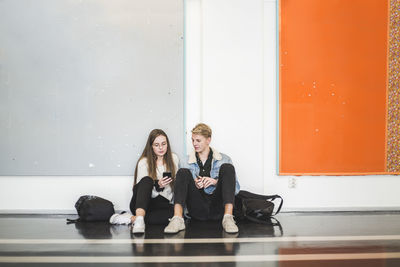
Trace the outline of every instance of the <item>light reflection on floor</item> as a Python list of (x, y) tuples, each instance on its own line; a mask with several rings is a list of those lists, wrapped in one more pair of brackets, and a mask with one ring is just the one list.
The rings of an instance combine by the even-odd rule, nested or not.
[(104, 266), (160, 266), (279, 266), (286, 267), (321, 266), (325, 267), (338, 266), (343, 267), (352, 266), (400, 266), (400, 212), (346, 212), (344, 213), (283, 213), (276, 217), (281, 224), (272, 226), (239, 221), (240, 232), (235, 235), (225, 234), (219, 222), (208, 222), (188, 221), (186, 230), (174, 235), (164, 235), (162, 226), (147, 225), (145, 235), (131, 235), (129, 226), (114, 226), (104, 222), (67, 224), (65, 218), (72, 216), (56, 215), (0, 215), (0, 266), (44, 266), (85, 266), (89, 265)]

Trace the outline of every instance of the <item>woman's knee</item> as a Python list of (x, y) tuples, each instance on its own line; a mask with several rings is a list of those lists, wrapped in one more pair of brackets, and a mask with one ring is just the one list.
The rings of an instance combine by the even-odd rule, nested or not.
[(134, 192), (136, 192), (144, 190), (151, 190), (154, 184), (154, 180), (150, 177), (149, 176), (145, 176), (134, 186), (133, 191)]
[(148, 176), (146, 176), (142, 178), (137, 184), (137, 185), (142, 184), (149, 184), (153, 185), (154, 184), (154, 180), (150, 177)]

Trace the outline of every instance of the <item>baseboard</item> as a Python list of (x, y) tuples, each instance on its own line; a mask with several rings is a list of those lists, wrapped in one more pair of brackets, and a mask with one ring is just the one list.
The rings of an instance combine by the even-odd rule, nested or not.
[[(287, 208), (282, 208), (281, 213), (322, 213), (331, 212), (329, 213), (338, 212), (400, 212), (400, 207), (338, 207), (334, 208), (330, 207), (329, 208), (325, 207), (309, 207), (305, 208), (295, 207), (296, 208), (290, 207), (285, 207)], [(68, 209), (70, 210), (65, 210), (29, 209), (0, 209), (0, 214), (34, 214), (57, 215), (77, 215), (76, 210)], [(122, 212), (122, 210), (116, 210), (116, 214)]]
[(68, 214), (77, 214), (77, 211), (75, 210), (49, 210), (27, 209), (19, 209), (15, 210), (9, 209), (0, 209), (0, 214), (52, 214), (56, 215), (61, 214), (59, 215)]
[[(0, 214), (36, 214), (55, 215), (77, 215), (77, 211), (75, 209), (67, 210), (58, 210), (38, 209), (13, 209), (0, 209)], [(122, 210), (117, 210), (114, 212), (118, 213), (122, 212)]]
[(305, 208), (297, 207), (285, 207), (283, 208), (282, 208), (281, 212), (285, 213), (289, 213), (310, 212), (376, 212), (398, 212), (400, 211), (400, 207), (309, 207)]

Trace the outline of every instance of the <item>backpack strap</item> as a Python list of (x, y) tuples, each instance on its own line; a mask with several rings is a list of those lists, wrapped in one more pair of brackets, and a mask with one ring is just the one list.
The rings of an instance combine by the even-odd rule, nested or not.
[(67, 219), (67, 224), (72, 224), (73, 223), (80, 222), (80, 218), (74, 219), (68, 219), (67, 217), (66, 221)]
[(273, 201), (276, 199), (280, 199), (280, 203), (275, 213), (270, 216), (274, 216), (277, 215), (280, 211), (282, 207), (283, 203), (283, 200), (281, 196), (279, 195), (263, 195), (252, 193), (248, 191), (242, 190), (240, 190), (237, 196), (243, 199), (247, 199), (252, 198), (257, 199), (261, 199)]
[(265, 196), (266, 198), (266, 200), (274, 201), (275, 199), (279, 199), (280, 201), (280, 202), (279, 206), (274, 214), (271, 215), (273, 216), (277, 215), (280, 211), (282, 207), (283, 203), (283, 200), (281, 196), (277, 195), (268, 195), (270, 196)]
[[(276, 226), (279, 228), (280, 232), (281, 235), (279, 236), (283, 236), (283, 229), (280, 223), (276, 218), (272, 217), (271, 216), (271, 221), (273, 226), (275, 227)], [(272, 222), (272, 220), (275, 220), (275, 222)]]

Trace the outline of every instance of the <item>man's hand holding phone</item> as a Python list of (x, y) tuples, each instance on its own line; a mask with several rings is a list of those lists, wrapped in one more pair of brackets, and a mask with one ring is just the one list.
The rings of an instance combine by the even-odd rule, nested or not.
[(195, 180), (195, 184), (198, 189), (205, 188), (206, 188), (212, 185), (216, 185), (218, 180), (208, 177), (202, 176), (204, 177), (198, 176), (197, 177)]
[(203, 184), (203, 177), (199, 176), (197, 176), (197, 178), (195, 180), (195, 184), (198, 189), (202, 189), (204, 187)]
[(212, 185), (216, 185), (218, 180), (213, 178), (207, 177), (202, 177), (202, 180), (204, 188), (206, 188)]

